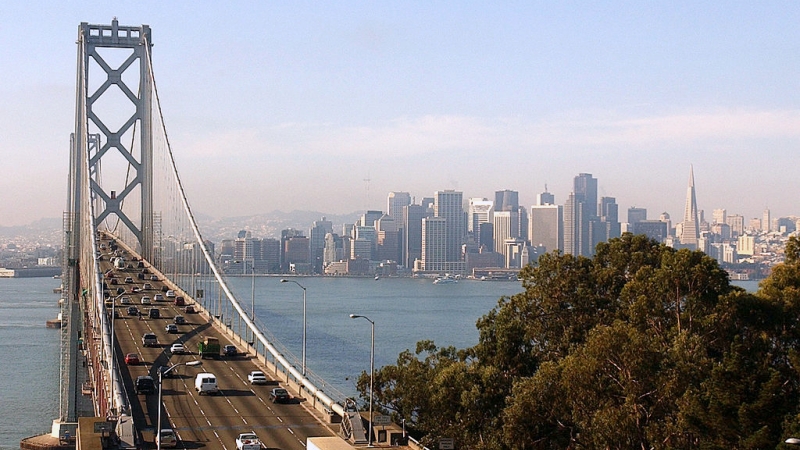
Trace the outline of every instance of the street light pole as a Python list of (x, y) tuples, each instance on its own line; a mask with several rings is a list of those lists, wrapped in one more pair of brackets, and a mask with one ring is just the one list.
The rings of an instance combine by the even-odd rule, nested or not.
[(177, 363), (162, 371), (163, 366), (159, 367), (158, 372), (158, 408), (156, 430), (156, 438), (157, 450), (161, 450), (161, 438), (160, 434), (161, 430), (161, 420), (162, 398), (162, 375), (181, 365), (192, 366), (202, 365), (202, 361), (196, 360), (184, 363)]
[(375, 323), (366, 316), (362, 315), (350, 314), (350, 318), (363, 318), (371, 323), (371, 341), (370, 364), (370, 394), (369, 417), (370, 415), (369, 424), (369, 428), (368, 447), (373, 447), (373, 411), (374, 377), (374, 339)]
[(302, 342), (302, 374), (305, 378), (306, 374), (306, 351), (307, 339), (306, 341), (307, 333), (306, 306), (306, 288), (296, 281), (292, 280), (285, 279), (281, 279), (281, 283), (291, 282), (297, 284), (303, 291), (303, 319)]

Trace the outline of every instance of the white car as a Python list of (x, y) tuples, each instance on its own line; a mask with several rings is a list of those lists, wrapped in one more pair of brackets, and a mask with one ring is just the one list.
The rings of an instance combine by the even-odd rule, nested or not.
[(131, 297), (125, 296), (121, 298), (120, 303), (123, 305), (132, 305), (132, 301)]
[(176, 295), (174, 291), (175, 290), (167, 290), (166, 293), (166, 297), (169, 298), (174, 298)]
[(171, 346), (170, 351), (173, 354), (184, 354), (186, 351), (184, 345), (180, 343), (176, 343)]
[(164, 301), (164, 296), (161, 294), (159, 293), (154, 295), (154, 300), (157, 301)]
[(150, 297), (146, 296), (143, 296), (141, 299), (141, 304), (144, 305), (149, 305), (151, 304), (151, 300)]
[(265, 384), (267, 383), (267, 379), (265, 375), (262, 371), (253, 371), (248, 374), (248, 379), (251, 385), (252, 384)]

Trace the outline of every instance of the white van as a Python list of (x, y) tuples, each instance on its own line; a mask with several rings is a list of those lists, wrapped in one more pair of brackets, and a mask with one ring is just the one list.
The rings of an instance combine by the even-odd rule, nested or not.
[(196, 376), (195, 387), (199, 395), (206, 394), (215, 394), (219, 393), (217, 382), (215, 375), (211, 373), (201, 373)]

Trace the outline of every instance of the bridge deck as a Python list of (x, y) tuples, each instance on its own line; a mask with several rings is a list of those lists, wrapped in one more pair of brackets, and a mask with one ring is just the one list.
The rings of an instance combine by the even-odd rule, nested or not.
[[(175, 368), (176, 376), (163, 379), (162, 393), (163, 397), (162, 428), (174, 428), (179, 436), (181, 448), (211, 448), (234, 449), (237, 434), (254, 430), (268, 448), (303, 449), (307, 437), (335, 435), (327, 426), (322, 416), (304, 405), (304, 399), (295, 397), (287, 404), (271, 403), (270, 393), (273, 388), (282, 387), (274, 378), (266, 385), (250, 385), (246, 377), (251, 370), (259, 370), (272, 375), (248, 354), (231, 358), (203, 359), (200, 367), (179, 366)], [(203, 314), (187, 314), (170, 301), (153, 301), (156, 293), (164, 294), (163, 287), (174, 288), (167, 280), (150, 281), (148, 273), (144, 281), (137, 277), (142, 270), (134, 267), (116, 270), (112, 268), (108, 255), (104, 255), (102, 266), (104, 272), (110, 270), (116, 275), (117, 285), (108, 284), (114, 297), (118, 287), (125, 289), (133, 304), (145, 314), (142, 318), (127, 314), (128, 305), (120, 305), (121, 297), (116, 301), (120, 317), (115, 320), (116, 349), (117, 363), (121, 367), (124, 384), (131, 400), (131, 411), (141, 440), (152, 443), (158, 414), (158, 395), (135, 395), (134, 380), (141, 375), (151, 375), (158, 383), (157, 368), (199, 360), (198, 345), (205, 337), (216, 337), (222, 346), (229, 344), (228, 340), (211, 325)], [(195, 373), (210, 372), (216, 375), (221, 393), (215, 396), (198, 395), (194, 386)], [(159, 309), (161, 317), (153, 320), (145, 315), (152, 305), (141, 305), (141, 299), (145, 296), (150, 297), (154, 307)], [(165, 329), (177, 315), (184, 315), (187, 324), (177, 324), (179, 333), (169, 334)], [(156, 333), (158, 345), (154, 347), (143, 347), (142, 335), (148, 332)], [(126, 366), (124, 360), (127, 353), (137, 353), (142, 360), (140, 364)], [(169, 352), (172, 343), (184, 343), (187, 354), (174, 355)], [(131, 287), (141, 288), (145, 282), (152, 284), (152, 289), (131, 294)], [(126, 277), (132, 277), (135, 283), (124, 283)], [(187, 305), (194, 302), (190, 299), (186, 299)]]

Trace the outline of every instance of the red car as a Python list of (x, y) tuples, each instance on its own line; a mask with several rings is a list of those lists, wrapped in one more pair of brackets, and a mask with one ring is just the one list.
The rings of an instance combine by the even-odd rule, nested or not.
[(138, 354), (134, 353), (130, 353), (125, 356), (125, 363), (128, 365), (136, 365), (140, 363), (140, 360)]

